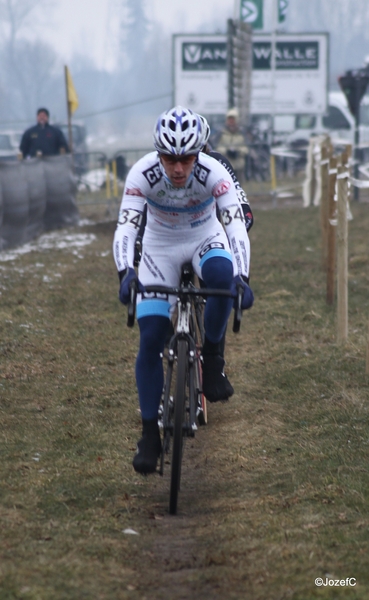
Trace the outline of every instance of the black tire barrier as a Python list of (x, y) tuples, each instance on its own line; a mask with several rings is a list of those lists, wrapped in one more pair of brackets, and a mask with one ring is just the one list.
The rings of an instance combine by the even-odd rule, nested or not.
[(58, 156), (35, 158), (23, 161), (0, 161), (0, 250), (19, 246), (33, 239), (44, 231), (71, 225), (78, 223), (79, 215), (76, 203), (76, 184), (70, 155), (58, 155)]

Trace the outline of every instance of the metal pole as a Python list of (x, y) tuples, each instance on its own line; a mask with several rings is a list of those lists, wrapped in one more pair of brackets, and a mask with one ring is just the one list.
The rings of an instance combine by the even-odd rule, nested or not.
[(234, 5), (234, 20), (240, 20), (240, 16), (241, 8), (240, 4), (241, 0), (235, 0)]
[(275, 108), (275, 87), (276, 65), (276, 42), (278, 23), (278, 17), (277, 4), (278, 0), (273, 0), (272, 9), (272, 24), (271, 47), (271, 105), (272, 103), (271, 110), (271, 138), (270, 142), (272, 146), (274, 135), (274, 130)]
[[(359, 147), (360, 139), (360, 133), (359, 129), (360, 121), (360, 103), (359, 103), (355, 117), (355, 152), (354, 177), (359, 180), (359, 163), (360, 151)], [(359, 189), (356, 185), (354, 188), (354, 199), (359, 202)], [(357, 89), (355, 93), (358, 93)]]
[(232, 39), (235, 34), (235, 26), (234, 22), (230, 19), (228, 19), (227, 24), (227, 50), (228, 84), (228, 108), (231, 108), (235, 106), (234, 81), (233, 66), (233, 46)]
[(109, 200), (111, 199), (111, 190), (110, 171), (110, 166), (108, 162), (107, 162), (105, 166), (106, 172), (106, 199)]
[(115, 198), (118, 198), (118, 193), (117, 174), (117, 166), (115, 158), (112, 163), (113, 179), (113, 194)]

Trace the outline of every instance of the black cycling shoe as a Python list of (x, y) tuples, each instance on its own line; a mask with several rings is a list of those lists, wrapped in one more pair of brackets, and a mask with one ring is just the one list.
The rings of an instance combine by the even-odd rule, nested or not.
[(206, 398), (209, 402), (226, 401), (233, 395), (234, 390), (226, 375), (224, 374), (223, 370), (225, 362), (222, 356), (209, 354), (207, 355), (203, 355), (203, 365), (202, 369), (203, 377), (203, 392)]
[(161, 454), (162, 448), (159, 428), (157, 419), (149, 420), (143, 420), (142, 438), (137, 442), (137, 450), (132, 463), (136, 472), (147, 475), (156, 471), (157, 461)]

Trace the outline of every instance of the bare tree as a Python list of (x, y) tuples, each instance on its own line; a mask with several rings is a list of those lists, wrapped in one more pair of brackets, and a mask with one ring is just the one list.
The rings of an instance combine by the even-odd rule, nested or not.
[(34, 29), (40, 21), (41, 15), (53, 6), (53, 0), (0, 0), (1, 56), (2, 70), (0, 84), (2, 89), (7, 89), (7, 106), (6, 99), (2, 98), (0, 102), (0, 110), (13, 117), (21, 114), (24, 118), (34, 114), (36, 97), (40, 97), (46, 86), (47, 77), (55, 63), (56, 54), (47, 44), (43, 44), (39, 41), (31, 42), (24, 38), (30, 28)]
[(129, 69), (133, 72), (138, 70), (142, 73), (142, 66), (144, 62), (145, 52), (149, 39), (149, 23), (145, 11), (146, 0), (120, 0), (119, 4), (120, 22), (119, 32), (120, 46), (120, 51), (124, 61), (123, 68)]
[(44, 9), (52, 7), (55, 3), (53, 0), (0, 0), (0, 21), (4, 34), (4, 29), (7, 30), (6, 40), (7, 44), (11, 51), (14, 51), (14, 47), (19, 34), (35, 20), (35, 14), (40, 8)]
[(327, 31), (330, 35), (330, 61), (332, 84), (336, 83), (337, 75), (349, 68), (362, 67), (365, 55), (369, 53), (369, 30), (367, 25), (369, 18), (369, 5), (368, 0), (326, 0), (309, 0), (309, 2), (302, 3), (298, 2), (290, 2), (288, 11), (288, 31), (301, 31), (305, 32), (314, 31), (318, 32)]

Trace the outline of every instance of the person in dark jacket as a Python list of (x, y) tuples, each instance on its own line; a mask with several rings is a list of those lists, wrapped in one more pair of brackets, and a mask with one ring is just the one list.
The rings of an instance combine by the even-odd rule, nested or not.
[(47, 156), (56, 155), (62, 153), (69, 152), (68, 145), (63, 133), (60, 129), (49, 124), (49, 111), (45, 108), (39, 108), (37, 112), (37, 124), (25, 131), (22, 137), (20, 148), (23, 158), (39, 156), (40, 155)]

